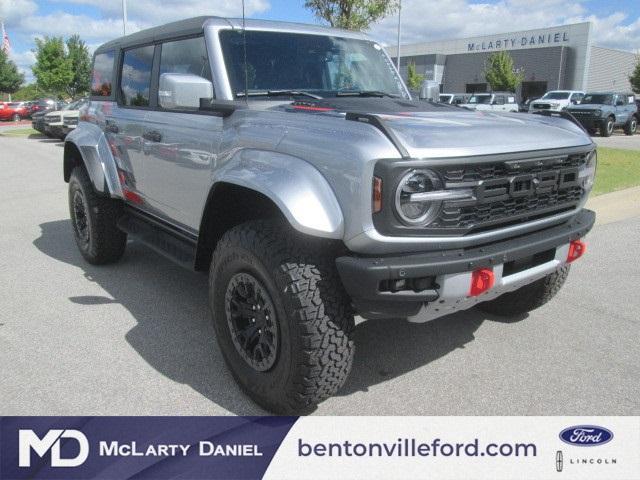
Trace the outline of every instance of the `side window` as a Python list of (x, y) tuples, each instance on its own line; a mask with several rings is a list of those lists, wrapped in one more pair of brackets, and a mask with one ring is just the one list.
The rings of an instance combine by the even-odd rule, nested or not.
[(510, 97), (512, 96), (508, 97), (508, 102), (509, 104), (513, 104), (517, 102), (515, 102), (515, 97)]
[[(198, 108), (200, 98), (213, 98), (213, 93), (211, 71), (205, 43), (203, 37), (197, 37), (163, 43), (161, 47), (159, 79), (158, 102), (162, 108), (171, 109)], [(185, 78), (181, 81), (189, 83), (189, 92), (176, 93), (174, 84), (165, 75), (168, 74), (184, 74)]]
[(504, 96), (495, 96), (494, 103), (494, 104), (499, 105), (503, 105), (505, 104), (505, 100)]
[(149, 106), (151, 75), (154, 52), (154, 46), (146, 46), (125, 51), (122, 66), (120, 87), (122, 96), (123, 103), (128, 106)]
[(113, 70), (115, 59), (115, 51), (97, 54), (94, 59), (92, 74), (91, 89), (91, 95), (95, 97), (110, 97), (112, 93), (113, 74)]

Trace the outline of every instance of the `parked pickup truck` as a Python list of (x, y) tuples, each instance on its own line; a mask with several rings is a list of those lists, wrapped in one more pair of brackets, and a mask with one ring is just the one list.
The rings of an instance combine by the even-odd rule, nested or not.
[(474, 110), (504, 112), (518, 112), (519, 108), (515, 94), (510, 92), (493, 92), (491, 93), (478, 93), (471, 95), (467, 102), (460, 104), (460, 106), (469, 109)]
[(554, 90), (546, 93), (539, 99), (529, 102), (529, 113), (533, 113), (541, 110), (560, 111), (572, 106), (580, 103), (585, 94), (583, 91), (562, 90)]
[(354, 314), (372, 320), (405, 318), (423, 322), (476, 306), (492, 314), (510, 316), (533, 310), (550, 300), (565, 282), (572, 262), (585, 253), (583, 239), (594, 223), (595, 213), (583, 208), (593, 184), (596, 168), (596, 147), (587, 133), (569, 117), (472, 111), (438, 103), (413, 100), (382, 46), (361, 33), (300, 24), (247, 20), (246, 27), (237, 19), (198, 17), (131, 34), (100, 46), (94, 54), (91, 100), (76, 129), (68, 134), (64, 147), (63, 178), (68, 184), (71, 225), (80, 254), (93, 265), (119, 261), (131, 237), (186, 267), (209, 274), (208, 293), (216, 339), (231, 373), (245, 392), (266, 409), (279, 413), (302, 413), (338, 391), (349, 374), (354, 356)]
[(567, 109), (592, 135), (598, 130), (601, 136), (606, 137), (611, 136), (615, 128), (622, 128), (625, 134), (632, 135), (636, 133), (640, 117), (633, 93), (627, 93), (601, 92), (603, 93), (586, 93), (580, 105), (574, 105)]

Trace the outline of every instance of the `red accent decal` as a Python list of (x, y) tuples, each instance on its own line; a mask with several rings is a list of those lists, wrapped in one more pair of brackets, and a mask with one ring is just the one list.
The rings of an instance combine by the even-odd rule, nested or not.
[(316, 111), (332, 111), (336, 110), (334, 108), (324, 107), (319, 107), (303, 105), (293, 105), (294, 110), (295, 109), (301, 110)]
[(134, 192), (127, 189), (123, 189), (123, 191), (125, 198), (126, 199), (132, 202), (132, 203), (141, 204), (143, 203), (143, 200), (141, 196)]

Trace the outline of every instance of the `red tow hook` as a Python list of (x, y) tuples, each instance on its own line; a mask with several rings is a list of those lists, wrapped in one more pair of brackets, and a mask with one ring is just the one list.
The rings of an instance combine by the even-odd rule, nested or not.
[(490, 289), (494, 286), (495, 282), (495, 276), (493, 270), (488, 268), (482, 268), (473, 271), (471, 278), (471, 285), (469, 295), (473, 297), (474, 296), (478, 296)]
[(566, 261), (568, 264), (580, 258), (586, 251), (586, 243), (579, 240), (575, 240), (570, 242), (569, 249)]

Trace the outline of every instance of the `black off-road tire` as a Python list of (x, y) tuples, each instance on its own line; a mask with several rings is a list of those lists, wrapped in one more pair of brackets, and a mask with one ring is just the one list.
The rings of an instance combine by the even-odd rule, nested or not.
[(488, 313), (500, 316), (514, 316), (529, 312), (543, 305), (553, 298), (561, 288), (565, 282), (570, 270), (570, 265), (565, 265), (554, 272), (539, 280), (514, 291), (506, 293), (492, 300), (477, 304), (479, 309)]
[(116, 223), (122, 212), (123, 205), (120, 201), (97, 195), (84, 167), (79, 165), (73, 169), (69, 182), (69, 199), (70, 217), (76, 243), (82, 255), (87, 262), (98, 265), (112, 263), (120, 259), (125, 251), (127, 235), (118, 228)]
[(631, 118), (627, 123), (624, 128), (624, 133), (629, 136), (630, 136), (634, 135), (637, 131), (638, 123), (638, 119), (635, 115), (631, 117)]
[[(330, 242), (301, 236), (279, 221), (261, 220), (244, 223), (229, 230), (218, 243), (212, 257), (209, 280), (209, 301), (218, 342), (226, 362), (239, 385), (257, 404), (272, 412), (280, 414), (300, 414), (312, 410), (316, 404), (335, 394), (344, 383), (351, 369), (355, 348), (351, 335), (354, 328), (354, 313), (349, 299), (341, 284), (334, 264), (335, 248)], [(274, 306), (279, 339), (274, 364), (267, 371), (258, 371), (245, 360), (234, 343), (226, 308), (229, 288), (233, 277), (239, 273), (248, 273), (262, 284)]]
[(612, 134), (614, 130), (615, 126), (615, 122), (613, 117), (608, 117), (601, 125), (599, 131), (600, 129), (600, 135), (603, 137), (610, 137)]

